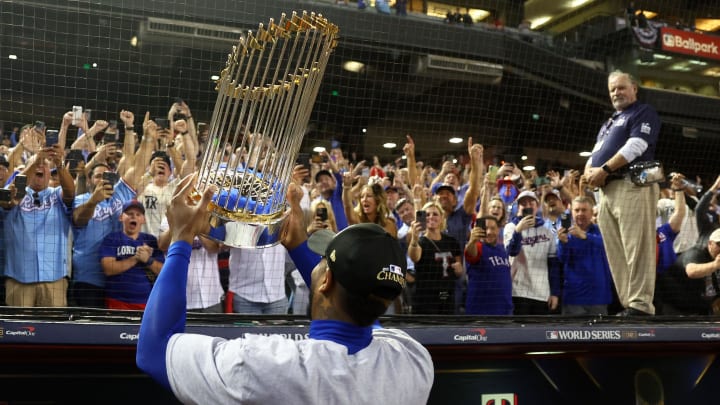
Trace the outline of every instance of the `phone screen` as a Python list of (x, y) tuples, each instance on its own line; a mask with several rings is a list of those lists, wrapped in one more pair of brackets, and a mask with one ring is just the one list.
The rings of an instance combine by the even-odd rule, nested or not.
[(59, 134), (58, 130), (47, 130), (45, 135), (46, 139), (46, 146), (51, 146), (57, 144), (59, 141)]
[(484, 218), (477, 218), (476, 223), (476, 227), (483, 229), (486, 229), (486, 219)]
[(318, 207), (316, 211), (317, 216), (323, 221), (325, 221), (328, 219), (328, 215), (327, 208), (323, 207)]
[(533, 209), (531, 208), (523, 208), (522, 211), (522, 215), (523, 217), (528, 216), (532, 216), (533, 214)]

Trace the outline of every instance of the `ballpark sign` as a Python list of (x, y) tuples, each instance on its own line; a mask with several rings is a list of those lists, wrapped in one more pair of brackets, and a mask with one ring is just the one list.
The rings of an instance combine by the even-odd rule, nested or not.
[(720, 60), (720, 37), (711, 35), (697, 34), (699, 33), (685, 31), (667, 27), (661, 28), (662, 44), (662, 50), (670, 52), (691, 55), (704, 58)]

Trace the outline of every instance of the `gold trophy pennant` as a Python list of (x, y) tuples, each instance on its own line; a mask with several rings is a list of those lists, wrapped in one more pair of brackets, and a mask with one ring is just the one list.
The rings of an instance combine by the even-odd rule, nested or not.
[(209, 141), (200, 166), (197, 189), (203, 189), (211, 183), (219, 188), (210, 205), (212, 229), (209, 236), (227, 245), (235, 247), (263, 247), (279, 243), (279, 233), (286, 207), (285, 198), (295, 162), (330, 55), (337, 45), (339, 28), (320, 15), (304, 12), (300, 15), (293, 13), (289, 18), (283, 14), (277, 24), (272, 18), (267, 25), (260, 24), (255, 32), (248, 31), (232, 49), (216, 83), (217, 98), (209, 128)]

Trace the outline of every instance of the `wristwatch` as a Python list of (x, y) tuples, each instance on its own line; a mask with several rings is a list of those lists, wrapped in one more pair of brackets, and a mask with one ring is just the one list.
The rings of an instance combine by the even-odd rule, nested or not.
[(148, 257), (150, 258), (143, 264), (147, 267), (151, 266), (154, 262), (156, 260), (152, 257)]
[(612, 172), (612, 171), (606, 163), (601, 166), (601, 169), (607, 173), (607, 174), (611, 174)]

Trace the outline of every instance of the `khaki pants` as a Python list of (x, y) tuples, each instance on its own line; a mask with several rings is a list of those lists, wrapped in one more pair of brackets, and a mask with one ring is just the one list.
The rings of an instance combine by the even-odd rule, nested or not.
[(6, 303), (8, 306), (27, 307), (67, 307), (67, 294), (68, 280), (65, 278), (52, 282), (26, 283), (21, 283), (11, 278), (7, 278), (5, 283), (6, 291)]
[(639, 187), (625, 180), (613, 180), (601, 189), (601, 197), (598, 209), (598, 223), (603, 239), (611, 272), (620, 302), (625, 308), (629, 307), (652, 314), (656, 313), (653, 302), (656, 274), (656, 231), (655, 227), (656, 207), (660, 189), (657, 184), (645, 187)]

